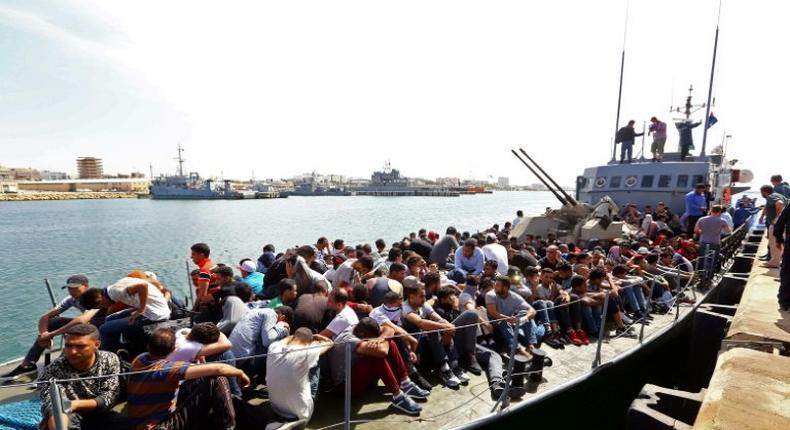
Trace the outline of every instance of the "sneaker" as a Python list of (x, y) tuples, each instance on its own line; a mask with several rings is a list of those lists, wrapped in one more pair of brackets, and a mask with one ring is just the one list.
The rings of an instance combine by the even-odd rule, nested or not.
[(450, 388), (456, 388), (460, 386), (461, 382), (451, 370), (445, 371), (440, 371), (440, 378), (445, 385)]
[(432, 384), (424, 378), (421, 373), (416, 371), (409, 375), (410, 380), (420, 388), (426, 391), (430, 392), (432, 388)]
[(461, 384), (465, 385), (469, 383), (470, 379), (459, 366), (452, 369), (453, 373), (460, 382)]
[(579, 337), (577, 332), (573, 330), (569, 330), (566, 334), (567, 339), (572, 343), (577, 346), (582, 346), (583, 342)]
[(624, 337), (635, 337), (635, 333), (631, 327), (624, 327), (620, 328), (617, 328), (615, 332), (617, 337), (621, 335)]
[(575, 331), (575, 333), (577, 337), (584, 345), (588, 345), (590, 343), (589, 338), (584, 330), (580, 329)]
[(0, 380), (13, 381), (23, 376), (31, 376), (37, 372), (37, 366), (33, 365), (27, 366), (19, 365), (10, 372), (0, 376)]
[(481, 375), (483, 371), (481, 367), (477, 361), (474, 354), (469, 354), (466, 358), (462, 358), (459, 363), (463, 369), (475, 375)]
[(503, 394), (505, 389), (505, 382), (500, 380), (498, 383), (492, 383), (491, 393), (491, 397), (493, 401), (497, 401), (501, 398)]
[(393, 396), (391, 405), (396, 408), (409, 415), (419, 415), (423, 408), (407, 395), (401, 392), (398, 396)]
[(425, 390), (416, 385), (413, 381), (410, 380), (401, 384), (401, 388), (402, 392), (413, 399), (424, 400), (430, 395), (431, 391)]

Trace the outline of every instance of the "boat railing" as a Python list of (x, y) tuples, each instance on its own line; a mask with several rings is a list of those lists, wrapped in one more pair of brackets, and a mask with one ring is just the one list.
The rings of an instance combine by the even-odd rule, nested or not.
[[(401, 423), (424, 422), (434, 422), (441, 417), (468, 406), (468, 401), (447, 410), (428, 417), (405, 418), (401, 419), (354, 420), (351, 413), (351, 366), (352, 342), (334, 342), (333, 347), (341, 346), (345, 348), (344, 416), (342, 421), (318, 429), (323, 430), (342, 426), (346, 429), (350, 430), (352, 424), (359, 424), (371, 421)], [(70, 413), (69, 401), (62, 398), (59, 386), (63, 383), (113, 377), (123, 377), (157, 371), (149, 369), (147, 370), (122, 372), (113, 374), (72, 378), (41, 380), (24, 383), (0, 385), (0, 389), (39, 387), (49, 390), (55, 412)], [(514, 372), (514, 367), (517, 342), (512, 342), (510, 352), (510, 356), (504, 382), (505, 389), (493, 406), (490, 413), (497, 414), (507, 411), (510, 405), (509, 393), (515, 378), (543, 372), (543, 369)], [(695, 258), (697, 269), (688, 283), (682, 287), (678, 283), (678, 288), (669, 303), (674, 302), (674, 306), (669, 306), (664, 315), (675, 312), (675, 319), (664, 327), (676, 324), (680, 316), (681, 296), (698, 288), (701, 278), (695, 275), (705, 270), (699, 268), (699, 262), (710, 258), (715, 251), (710, 251)], [(729, 269), (749, 228), (745, 224), (722, 240), (719, 252), (723, 268)], [(607, 308), (612, 290), (606, 288), (601, 315), (595, 356), (589, 374), (601, 368), (607, 319)], [(510, 325), (515, 331), (519, 328), (511, 322), (512, 317), (489, 320), (448, 328), (421, 331), (404, 335), (382, 336), (382, 340), (392, 340), (407, 336), (417, 336), (475, 327), (494, 323)], [(617, 336), (607, 338), (608, 343), (625, 336), (634, 337), (633, 328), (640, 324), (638, 339), (640, 345), (643, 341), (646, 316), (630, 322)], [(652, 301), (652, 290), (661, 277), (667, 275), (681, 276), (681, 270), (662, 270), (663, 274), (649, 278), (651, 294), (645, 299), (648, 304)], [(278, 353), (267, 353), (229, 360), (216, 361), (211, 363), (228, 363), (257, 358), (265, 358), (270, 355), (292, 353), (296, 351), (283, 351)], [(471, 390), (488, 384), (486, 389), (477, 394), (473, 394), (472, 400), (478, 398), (489, 391), (498, 381), (491, 383), (487, 380), (469, 388)], [(567, 365), (583, 354), (581, 350), (578, 354), (565, 359), (558, 367)], [(556, 304), (554, 308), (568, 306), (582, 301), (578, 299)], [(646, 282), (637, 282), (618, 288), (622, 290), (642, 286)], [(65, 430), (64, 422), (55, 419), (56, 429)], [(299, 350), (306, 350), (326, 347), (323, 345), (303, 347)], [(521, 317), (518, 324), (522, 324), (528, 320)], [(200, 366), (204, 364), (189, 364), (189, 366)], [(723, 276), (720, 270), (715, 276)]]

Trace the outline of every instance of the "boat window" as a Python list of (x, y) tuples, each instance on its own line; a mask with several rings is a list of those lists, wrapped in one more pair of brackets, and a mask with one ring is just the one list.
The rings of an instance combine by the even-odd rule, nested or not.
[(689, 179), (688, 175), (679, 175), (677, 179), (677, 188), (684, 189), (688, 188), (688, 179)]
[(697, 186), (696, 185), (696, 184), (703, 183), (705, 182), (704, 177), (703, 175), (694, 175), (693, 185)]
[(671, 185), (671, 180), (672, 176), (670, 175), (660, 175), (659, 177), (658, 184), (658, 188), (669, 188)]
[(652, 175), (646, 175), (642, 177), (641, 186), (643, 188), (652, 188), (653, 186), (654, 180), (654, 176)]
[(620, 188), (621, 184), (621, 181), (622, 177), (620, 176), (613, 176), (610, 180), (610, 188)]

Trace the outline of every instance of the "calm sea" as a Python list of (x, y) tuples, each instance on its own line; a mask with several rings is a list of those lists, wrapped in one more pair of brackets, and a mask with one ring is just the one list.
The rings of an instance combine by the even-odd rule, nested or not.
[(203, 241), (211, 245), (213, 261), (234, 264), (246, 257), (256, 259), (265, 243), (272, 243), (279, 250), (295, 245), (315, 243), (317, 237), (342, 238), (347, 244), (370, 243), (381, 237), (389, 244), (420, 228), (443, 232), (449, 225), (472, 232), (513, 219), (518, 208), (532, 215), (558, 203), (549, 192), (496, 192), (492, 194), (470, 195), (456, 198), (412, 197), (292, 197), (285, 199), (238, 201), (179, 201), (119, 200), (14, 202), (0, 203), (0, 312), (0, 362), (23, 355), (36, 333), (36, 319), (51, 306), (43, 279), (50, 279), (58, 299), (66, 294), (60, 287), (71, 273), (87, 273), (92, 286), (104, 287), (133, 269), (152, 270), (178, 295), (187, 295), (187, 279), (185, 262), (188, 258), (190, 244)]

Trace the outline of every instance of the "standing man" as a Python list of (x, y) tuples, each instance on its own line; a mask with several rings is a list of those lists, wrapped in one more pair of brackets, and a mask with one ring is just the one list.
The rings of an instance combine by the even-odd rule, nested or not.
[(428, 263), (431, 264), (437, 264), (441, 270), (445, 270), (447, 267), (447, 260), (449, 255), (455, 252), (456, 249), (459, 248), (459, 244), (455, 236), (458, 230), (451, 226), (447, 228), (445, 236), (438, 240), (434, 245), (429, 256)]
[(696, 222), (695, 233), (699, 236), (700, 250), (704, 269), (703, 276), (703, 281), (710, 281), (718, 265), (718, 257), (722, 233), (723, 234), (731, 232), (731, 228), (728, 224), (721, 216), (723, 209), (721, 205), (714, 205), (710, 211), (710, 215), (701, 218)]
[(626, 154), (629, 165), (632, 160), (632, 154), (635, 137), (644, 135), (644, 132), (640, 133), (635, 133), (634, 127), (635, 121), (630, 119), (626, 126), (617, 131), (615, 143), (620, 142), (621, 144), (620, 164), (623, 164)]
[(775, 192), (780, 194), (786, 198), (786, 199), (790, 199), (790, 185), (786, 182), (783, 181), (782, 175), (777, 174), (772, 176), (770, 180)]
[(681, 161), (684, 161), (687, 156), (689, 155), (689, 151), (693, 148), (693, 142), (692, 129), (700, 125), (701, 122), (692, 123), (691, 121), (683, 121), (675, 124), (678, 130), (680, 135), (679, 144), (681, 152)]
[(54, 417), (48, 384), (39, 385), (39, 396), (41, 400), (42, 422), (40, 428), (51, 430), (57, 428), (56, 419), (62, 420), (64, 428), (74, 429), (85, 428), (108, 428), (125, 429), (128, 425), (123, 425), (124, 417), (111, 409), (117, 401), (120, 389), (118, 374), (121, 370), (119, 358), (113, 353), (99, 350), (100, 343), (98, 330), (92, 324), (78, 324), (70, 327), (65, 334), (65, 342), (62, 355), (49, 365), (42, 373), (40, 380), (47, 381), (52, 378), (75, 380), (58, 383), (64, 400), (69, 399), (71, 404), (61, 417)]
[(786, 198), (780, 194), (774, 191), (773, 185), (763, 185), (760, 190), (763, 197), (766, 201), (764, 208), (760, 216), (760, 222), (764, 222), (767, 227), (767, 231), (769, 236), (769, 260), (762, 266), (769, 268), (778, 268), (781, 260), (782, 246), (776, 240), (774, 233), (774, 225), (779, 214), (781, 214), (785, 207), (787, 202)]
[(693, 237), (695, 230), (695, 226), (697, 222), (705, 213), (707, 206), (707, 200), (704, 194), (705, 188), (705, 183), (698, 183), (692, 191), (686, 194), (685, 199), (685, 211), (683, 215), (687, 226), (686, 230), (689, 237)]
[(663, 157), (665, 144), (667, 136), (666, 127), (666, 123), (659, 120), (655, 116), (650, 118), (651, 125), (648, 131), (653, 134), (653, 141), (651, 145), (651, 153), (653, 157), (651, 161), (656, 162), (661, 162)]
[[(778, 299), (781, 310), (786, 311), (790, 311), (790, 246), (783, 246), (784, 249), (780, 274), (780, 285), (778, 295)], [(775, 241), (780, 245), (784, 245), (786, 240), (790, 237), (790, 205), (786, 205), (774, 224), (773, 236)]]

